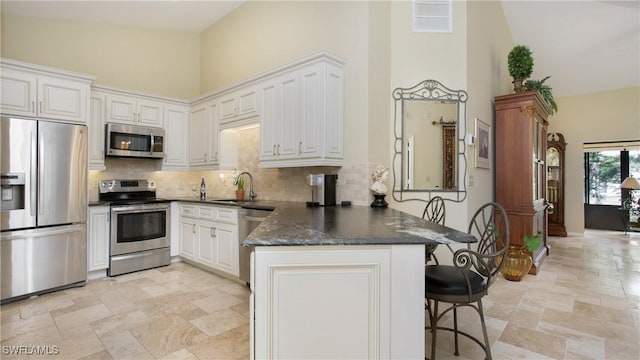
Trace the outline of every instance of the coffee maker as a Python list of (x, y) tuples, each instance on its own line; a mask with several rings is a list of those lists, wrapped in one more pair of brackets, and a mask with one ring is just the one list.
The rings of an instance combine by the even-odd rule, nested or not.
[(307, 183), (311, 188), (312, 200), (307, 202), (307, 206), (336, 206), (336, 187), (338, 175), (320, 174), (309, 174), (307, 177)]

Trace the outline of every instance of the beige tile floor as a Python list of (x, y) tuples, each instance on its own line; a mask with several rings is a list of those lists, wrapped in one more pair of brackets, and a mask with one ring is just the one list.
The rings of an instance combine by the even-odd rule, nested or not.
[[(1, 359), (247, 359), (249, 352), (248, 307), (248, 289), (244, 286), (183, 263), (177, 263), (170, 266), (116, 277), (89, 281), (86, 286), (57, 292), (1, 306)], [(640, 359), (640, 233), (626, 235), (612, 232), (588, 231), (584, 237), (550, 238), (551, 254), (537, 276), (528, 276), (521, 282), (510, 282), (500, 278), (493, 286), (484, 303), (487, 323), (494, 359)], [(465, 339), (461, 340), (461, 356), (453, 356), (453, 336), (443, 331), (438, 337), (438, 359), (482, 359), (483, 355), (477, 345)], [(473, 312), (461, 311), (460, 326), (472, 334), (480, 335), (479, 322)], [(429, 352), (430, 333), (424, 338)]]

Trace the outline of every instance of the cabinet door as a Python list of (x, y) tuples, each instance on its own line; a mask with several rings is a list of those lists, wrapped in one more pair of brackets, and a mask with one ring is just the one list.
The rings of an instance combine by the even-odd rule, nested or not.
[(138, 125), (145, 126), (163, 128), (163, 105), (161, 102), (145, 100), (137, 100), (136, 115), (136, 121)]
[(38, 76), (38, 116), (43, 117), (77, 122), (82, 123), (86, 123), (86, 117), (87, 111), (86, 106), (89, 94), (90, 88), (88, 84), (79, 84), (73, 81), (54, 77), (42, 76)]
[(207, 137), (207, 151), (205, 156), (207, 165), (215, 165), (219, 163), (219, 112), (217, 103), (209, 103), (208, 105), (206, 122), (205, 133)]
[(137, 105), (135, 99), (128, 97), (116, 95), (107, 95), (107, 122), (119, 123), (132, 125), (136, 123), (136, 117)]
[(89, 207), (88, 238), (87, 242), (88, 258), (88, 271), (102, 270), (108, 268), (109, 264), (109, 258), (110, 210), (109, 206), (94, 206)]
[(275, 80), (259, 85), (258, 92), (260, 99), (261, 106), (260, 111), (260, 161), (276, 159), (277, 133), (277, 129), (279, 125), (280, 107), (278, 92), (278, 86)]
[(7, 68), (3, 68), (0, 75), (1, 91), (1, 96), (0, 111), (5, 114), (12, 115), (35, 116), (36, 112), (37, 80), (36, 75)]
[(299, 156), (303, 158), (309, 158), (320, 157), (322, 154), (322, 142), (324, 138), (322, 133), (323, 123), (325, 120), (325, 110), (323, 104), (324, 73), (322, 63), (302, 70), (300, 78), (300, 111), (301, 115), (299, 124), (300, 128), (299, 132), (300, 138), (298, 146)]
[(232, 94), (225, 97), (222, 97), (219, 102), (220, 110), (220, 122), (226, 122), (231, 121), (236, 115), (236, 101), (235, 94)]
[(88, 146), (89, 152), (89, 170), (105, 170), (104, 157), (104, 142), (105, 120), (105, 95), (96, 93), (91, 95), (90, 102), (90, 113), (88, 126), (89, 136), (89, 142)]
[(207, 146), (208, 142), (206, 138), (207, 132), (206, 128), (207, 114), (207, 108), (204, 104), (199, 106), (191, 110), (189, 121), (189, 135), (188, 139), (189, 143), (189, 166), (201, 166), (206, 164), (206, 160)]
[(182, 217), (180, 220), (180, 255), (192, 259), (196, 260), (196, 250), (197, 228), (196, 221), (193, 219)]
[(239, 90), (236, 96), (237, 96), (237, 117), (246, 117), (255, 114), (257, 110), (257, 103), (256, 90), (253, 88)]
[(281, 106), (280, 123), (276, 125), (277, 137), (279, 139), (276, 144), (276, 156), (280, 159), (294, 158), (299, 156), (300, 148), (298, 131), (299, 113), (299, 78), (297, 73), (293, 74), (289, 74), (280, 78), (280, 100)]
[(208, 265), (215, 265), (215, 255), (217, 238), (216, 240), (216, 226), (213, 222), (209, 222), (200, 220), (196, 222), (197, 244), (197, 260), (202, 263)]
[(324, 123), (324, 150), (323, 155), (327, 158), (342, 159), (344, 155), (343, 145), (344, 143), (343, 137), (344, 119), (344, 74), (343, 70), (335, 66), (327, 65), (324, 81), (324, 92), (323, 96), (325, 100), (323, 121)]
[(165, 148), (165, 156), (163, 164), (163, 170), (183, 170), (188, 168), (188, 154), (187, 145), (189, 122), (188, 116), (190, 110), (186, 107), (174, 106), (164, 106), (165, 140), (164, 144)]
[(237, 226), (226, 224), (216, 223), (215, 252), (214, 266), (219, 269), (235, 276), (239, 276), (239, 257), (238, 249), (239, 243)]

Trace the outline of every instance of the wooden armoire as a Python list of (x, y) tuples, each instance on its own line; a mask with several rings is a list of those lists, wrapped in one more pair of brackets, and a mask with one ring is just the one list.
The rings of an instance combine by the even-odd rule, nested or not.
[(542, 245), (532, 253), (533, 265), (529, 274), (536, 274), (543, 261), (549, 253), (547, 242), (547, 220), (546, 209), (548, 203), (546, 197), (547, 188), (546, 171), (547, 132), (549, 109), (540, 94), (536, 91), (495, 97), (495, 191), (496, 201), (506, 209), (510, 227), (510, 245), (524, 245), (524, 235), (531, 236), (540, 232), (542, 236)]

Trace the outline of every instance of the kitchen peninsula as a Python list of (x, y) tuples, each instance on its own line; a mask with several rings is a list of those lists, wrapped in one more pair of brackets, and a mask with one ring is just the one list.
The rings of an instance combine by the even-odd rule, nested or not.
[(458, 242), (467, 243), (476, 241), (472, 236), (390, 208), (348, 207), (306, 207), (302, 204), (278, 203), (272, 215), (248, 236), (242, 245), (255, 247), (252, 257), (251, 301), (251, 358), (302, 358), (415, 359), (424, 357), (424, 264), (426, 244)]

